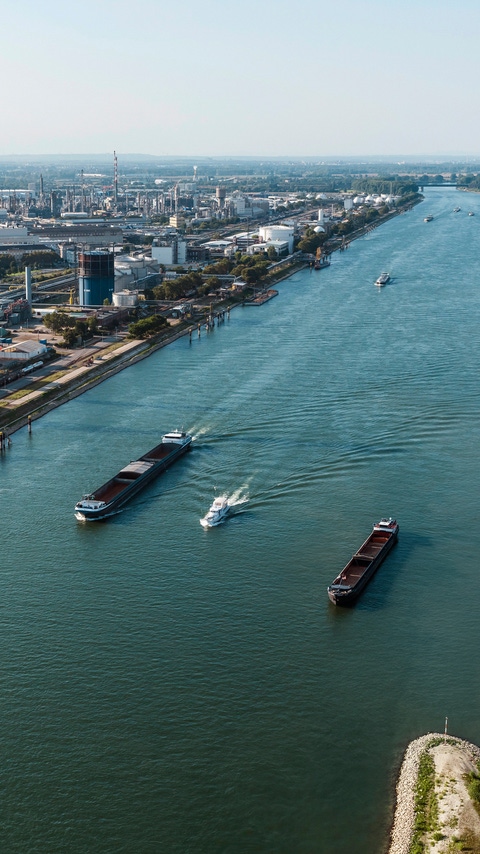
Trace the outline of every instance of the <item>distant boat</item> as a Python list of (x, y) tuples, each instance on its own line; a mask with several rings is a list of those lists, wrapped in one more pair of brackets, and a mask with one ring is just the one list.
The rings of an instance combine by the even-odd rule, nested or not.
[(229, 503), (227, 496), (220, 496), (215, 498), (208, 512), (204, 518), (200, 519), (200, 523), (204, 528), (213, 527), (218, 525), (225, 520), (231, 509)]
[(469, 211), (468, 214), (468, 216), (475, 216), (475, 213), (473, 211)]
[(424, 217), (424, 222), (429, 222), (433, 220), (433, 215), (426, 215), (428, 216)]
[(386, 272), (383, 272), (377, 279), (375, 282), (375, 286), (381, 287), (388, 283), (389, 280), (390, 282), (390, 274)]
[(461, 211), (461, 208), (457, 206), (457, 207), (454, 208), (453, 211), (454, 212), (456, 213)]

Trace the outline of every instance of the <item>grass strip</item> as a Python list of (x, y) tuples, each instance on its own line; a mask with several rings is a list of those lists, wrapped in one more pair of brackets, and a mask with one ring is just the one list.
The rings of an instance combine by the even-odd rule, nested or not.
[(438, 818), (438, 804), (435, 789), (435, 765), (431, 754), (426, 751), (422, 755), (420, 759), (415, 794), (415, 819), (413, 836), (409, 854), (425, 854), (426, 848), (426, 835), (436, 829)]

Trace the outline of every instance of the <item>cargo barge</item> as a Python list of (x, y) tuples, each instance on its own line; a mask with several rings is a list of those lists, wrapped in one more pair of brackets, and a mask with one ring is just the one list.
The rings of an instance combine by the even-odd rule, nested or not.
[(244, 305), (256, 306), (261, 305), (278, 295), (278, 291), (273, 289), (269, 289), (262, 292), (256, 296), (249, 298), (244, 300)]
[(128, 501), (144, 488), (181, 456), (191, 449), (192, 436), (184, 432), (174, 431), (163, 436), (161, 443), (135, 461), (131, 462), (121, 470), (112, 478), (93, 492), (84, 496), (75, 506), (75, 516), (80, 521), (92, 521), (101, 520), (116, 513)]
[(328, 595), (331, 602), (336, 605), (347, 605), (354, 602), (373, 576), (379, 566), (398, 539), (399, 527), (395, 519), (383, 519), (374, 525), (373, 531), (347, 564), (342, 571), (327, 588)]

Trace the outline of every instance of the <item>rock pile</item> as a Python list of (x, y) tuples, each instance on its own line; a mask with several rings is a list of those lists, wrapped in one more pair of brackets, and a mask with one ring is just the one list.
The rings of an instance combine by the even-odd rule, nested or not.
[[(480, 760), (480, 750), (477, 746), (458, 738), (437, 733), (429, 733), (410, 743), (406, 751), (401, 768), (396, 790), (396, 807), (394, 821), (391, 836), (391, 842), (388, 854), (409, 854), (413, 834), (415, 817), (415, 791), (418, 773), (420, 758), (432, 743), (445, 740), (445, 750), (454, 743), (454, 751), (458, 751), (464, 761), (468, 759), (471, 763)], [(438, 753), (438, 747), (433, 750)], [(471, 764), (472, 770), (475, 764)]]

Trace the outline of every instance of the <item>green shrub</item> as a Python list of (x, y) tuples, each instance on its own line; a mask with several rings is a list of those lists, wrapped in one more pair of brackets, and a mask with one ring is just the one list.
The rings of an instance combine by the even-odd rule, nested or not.
[(415, 795), (415, 818), (413, 838), (409, 854), (425, 854), (425, 834), (435, 829), (438, 818), (438, 805), (435, 790), (435, 770), (434, 761), (430, 753), (424, 752), (420, 759)]

